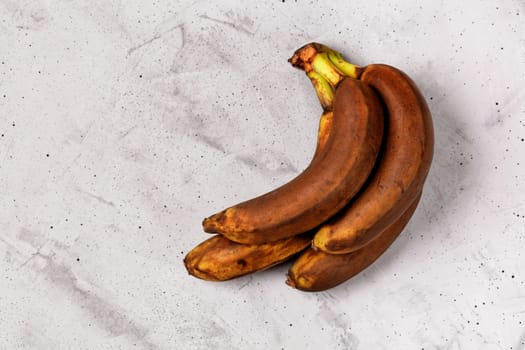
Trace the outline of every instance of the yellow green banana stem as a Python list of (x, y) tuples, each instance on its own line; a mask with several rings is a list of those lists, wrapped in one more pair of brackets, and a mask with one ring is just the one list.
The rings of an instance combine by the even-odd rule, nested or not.
[(311, 62), (311, 70), (316, 72), (322, 76), (335, 88), (342, 79), (344, 78), (340, 71), (333, 65), (329, 58), (326, 52), (317, 53)]
[(348, 77), (358, 79), (363, 71), (363, 68), (346, 61), (340, 53), (324, 45), (317, 43), (311, 43), (299, 48), (288, 61), (295, 67), (304, 70), (308, 75), (312, 70), (324, 77), (334, 89), (343, 78)]
[(324, 111), (326, 112), (332, 110), (332, 106), (334, 98), (334, 92), (333, 88), (329, 82), (320, 74), (315, 71), (311, 71), (306, 73), (310, 80), (318, 97)]
[(363, 68), (348, 62), (344, 60), (342, 56), (339, 52), (331, 50), (327, 54), (328, 58), (333, 65), (344, 75), (355, 79), (359, 78), (363, 70)]

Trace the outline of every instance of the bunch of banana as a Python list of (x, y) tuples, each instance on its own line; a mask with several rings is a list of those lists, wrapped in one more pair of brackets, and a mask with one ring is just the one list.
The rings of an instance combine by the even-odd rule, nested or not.
[(392, 243), (410, 220), (418, 205), (433, 156), (433, 130), (431, 116), (423, 97), (412, 80), (401, 71), (388, 65), (376, 64), (360, 67), (345, 61), (340, 53), (318, 43), (311, 43), (297, 50), (289, 61), (294, 66), (304, 71), (312, 83), (323, 108), (314, 156), (307, 168), (290, 182), (266, 194), (238, 204), (204, 219), (203, 224), (204, 231), (218, 234), (200, 244), (188, 253), (184, 261), (189, 274), (207, 280), (226, 280), (271, 267), (300, 254), (289, 269), (286, 283), (295, 288), (307, 291), (321, 291), (335, 286), (349, 279), (373, 263)]

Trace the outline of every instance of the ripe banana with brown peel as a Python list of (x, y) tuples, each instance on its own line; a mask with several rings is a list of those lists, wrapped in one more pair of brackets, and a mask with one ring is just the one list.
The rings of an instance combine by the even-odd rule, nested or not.
[(383, 134), (384, 117), (382, 107), (377, 97), (370, 87), (356, 79), (345, 79), (340, 82), (334, 96), (333, 112), (331, 120), (332, 125), (323, 150), (302, 173), (288, 183), (264, 195), (236, 205), (211, 216), (203, 221), (204, 232), (219, 233), (233, 241), (246, 244), (261, 244), (289, 237), (313, 229), (343, 208), (364, 184), (374, 166), (380, 147)]
[(309, 249), (300, 255), (290, 268), (287, 277), (286, 283), (294, 288), (305, 291), (322, 291), (336, 286), (348, 280), (368, 267), (382, 255), (386, 249), (390, 246), (403, 230), (413, 215), (417, 207), (421, 194), (419, 194), (414, 201), (401, 216), (369, 244), (355, 251), (345, 254), (330, 254), (319, 250)]
[[(421, 192), (405, 212), (369, 244), (355, 251), (345, 254), (331, 254), (311, 248), (302, 253), (291, 266), (288, 273), (286, 283), (295, 288), (305, 291), (322, 291), (336, 286), (346, 281), (368, 267), (388, 248), (404, 229), (415, 211), (421, 197)], [(309, 77), (314, 76), (314, 72), (322, 76), (332, 77), (332, 84), (337, 85), (340, 80), (333, 71), (333, 66), (325, 63), (328, 57), (326, 51), (323, 58), (314, 60), (314, 68), (310, 66), (305, 69), (313, 69), (307, 73)], [(347, 69), (345, 75), (353, 74), (353, 70)], [(319, 73), (313, 70), (317, 69)]]
[[(216, 235), (203, 242), (191, 250), (186, 256), (184, 261), (187, 271), (192, 275), (198, 278), (211, 281), (223, 281), (228, 280), (258, 271), (268, 269), (289, 259), (310, 246), (314, 231), (311, 232), (263, 244), (247, 245), (236, 243), (221, 235)], [(324, 148), (330, 132), (332, 119), (333, 89), (321, 75), (311, 74), (310, 78), (324, 110), (319, 122), (317, 145), (312, 162), (316, 161)]]
[(326, 66), (330, 67), (330, 75), (333, 81), (337, 81), (348, 75), (371, 86), (383, 101), (387, 111), (387, 118), (385, 129), (384, 151), (378, 160), (378, 165), (363, 191), (344, 209), (335, 217), (322, 226), (315, 236), (313, 242), (313, 247), (332, 254), (345, 254), (359, 249), (371, 243), (376, 237), (401, 216), (422, 190), (433, 156), (433, 128), (430, 112), (424, 99), (415, 84), (406, 74), (391, 66), (375, 64), (364, 67), (359, 67), (344, 61), (340, 54), (322, 45), (313, 43), (298, 50), (290, 60), (293, 65), (308, 72), (320, 69), (327, 70)]
[(230, 241), (225, 237), (220, 235), (216, 235), (204, 241), (189, 252), (184, 259), (184, 263), (188, 272), (192, 275), (198, 278), (210, 281), (224, 281), (258, 271), (268, 269), (287, 260), (307, 247), (311, 244), (312, 233), (307, 233), (277, 241), (258, 245), (246, 245)]

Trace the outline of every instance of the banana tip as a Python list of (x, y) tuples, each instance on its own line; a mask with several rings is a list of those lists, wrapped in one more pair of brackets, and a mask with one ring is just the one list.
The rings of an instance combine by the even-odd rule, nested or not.
[(289, 286), (295, 289), (297, 288), (296, 284), (295, 282), (290, 274), (288, 274), (286, 275), (286, 279), (285, 283)]
[(203, 230), (208, 233), (217, 233), (219, 229), (222, 225), (225, 219), (225, 211), (222, 211), (209, 217), (204, 219), (202, 222)]

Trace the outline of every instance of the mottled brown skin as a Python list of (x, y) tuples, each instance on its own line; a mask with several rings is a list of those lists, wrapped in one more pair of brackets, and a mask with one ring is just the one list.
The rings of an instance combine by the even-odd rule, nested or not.
[(246, 245), (233, 242), (220, 235), (216, 235), (206, 240), (198, 245), (187, 254), (184, 260), (187, 271), (192, 275), (203, 280), (214, 281), (223, 281), (228, 280), (258, 271), (268, 269), (289, 259), (309, 246), (311, 242), (312, 234), (303, 234), (281, 240), (265, 244), (257, 245)]
[(233, 241), (246, 244), (261, 244), (285, 238), (313, 229), (344, 207), (362, 186), (372, 170), (378, 154), (383, 134), (384, 120), (382, 106), (374, 92), (365, 83), (352, 79), (345, 79), (339, 85), (335, 93), (332, 120), (332, 128), (327, 138), (324, 149), (302, 173), (288, 183), (269, 193), (236, 205), (211, 216), (203, 221), (204, 232), (221, 234)]
[(386, 65), (369, 65), (359, 79), (371, 86), (381, 97), (387, 109), (387, 120), (385, 126), (384, 150), (378, 160), (378, 166), (363, 192), (335, 217), (322, 226), (314, 238), (313, 243), (316, 248), (332, 254), (345, 254), (362, 248), (373, 240), (403, 213), (421, 191), (430, 167), (433, 155), (433, 129), (431, 115), (424, 99), (412, 80), (405, 74), (397, 69)]
[(286, 283), (294, 288), (305, 291), (323, 291), (334, 287), (348, 280), (359, 273), (364, 270), (380, 257), (396, 239), (403, 230), (413, 215), (421, 197), (420, 193), (402, 215), (371, 242), (360, 249), (350, 253), (344, 254), (329, 254), (319, 250), (315, 250), (311, 248), (302, 253), (293, 264), (289, 270)]

